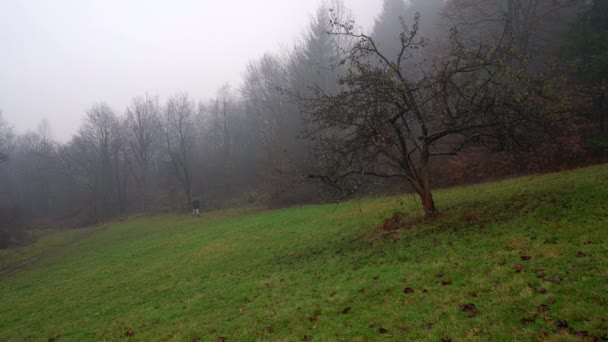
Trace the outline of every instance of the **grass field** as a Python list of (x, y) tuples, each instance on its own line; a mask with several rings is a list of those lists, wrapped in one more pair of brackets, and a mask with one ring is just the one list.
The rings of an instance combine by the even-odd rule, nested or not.
[[(608, 165), (555, 174), (520, 178), (489, 184), (438, 191), (435, 197), (441, 214), (437, 218), (423, 220), (412, 196), (366, 199), (335, 205), (304, 206), (272, 211), (236, 210), (204, 214), (199, 220), (186, 216), (155, 216), (135, 217), (119, 223), (45, 236), (33, 245), (0, 252), (0, 270), (7, 270), (35, 256), (40, 258), (18, 270), (0, 275), (0, 341), (219, 341), (281, 341), (468, 340), (506, 341), (517, 340), (602, 340), (608, 330)], [(380, 229), (383, 219), (403, 210), (408, 217), (402, 230), (387, 232)]]

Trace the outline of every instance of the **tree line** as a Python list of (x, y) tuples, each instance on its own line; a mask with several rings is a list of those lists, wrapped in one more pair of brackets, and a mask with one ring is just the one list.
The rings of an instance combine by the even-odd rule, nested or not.
[(436, 213), (432, 188), (490, 177), (592, 160), (606, 145), (603, 135), (608, 114), (608, 8), (608, 1), (478, 0), (386, 0), (370, 33), (358, 27), (349, 9), (339, 0), (331, 0), (320, 6), (301, 37), (289, 48), (253, 59), (246, 67), (239, 88), (223, 85), (211, 101), (195, 101), (191, 94), (178, 93), (161, 102), (157, 96), (146, 94), (134, 97), (122, 112), (101, 101), (86, 110), (80, 129), (66, 144), (53, 141), (50, 122), (44, 120), (36, 131), (16, 135), (0, 115), (0, 227), (3, 246), (19, 239), (27, 225), (40, 226), (45, 220), (79, 227), (129, 213), (182, 210), (196, 197), (205, 209), (260, 204), (288, 205), (365, 193), (375, 189), (417, 192), (426, 214)]

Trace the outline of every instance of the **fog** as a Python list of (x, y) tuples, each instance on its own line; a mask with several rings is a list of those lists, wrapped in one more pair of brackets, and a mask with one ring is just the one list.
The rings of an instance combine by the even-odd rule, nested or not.
[[(540, 0), (395, 0), (253, 1), (211, 2), (184, 0), (169, 3), (157, 1), (59, 1), (49, 2), (4, 2), (0, 9), (0, 249), (27, 241), (30, 227), (81, 227), (141, 212), (187, 212), (191, 206), (204, 211), (242, 207), (274, 207), (334, 201), (373, 194), (415, 192), (425, 215), (437, 214), (433, 193), (436, 188), (582, 165), (606, 156), (599, 147), (608, 122), (608, 65), (596, 56), (605, 55), (605, 46), (588, 38), (590, 31), (604, 37), (605, 20), (595, 8), (604, 4), (581, 0), (563, 3)], [(588, 70), (571, 68), (584, 61)]]
[[(104, 101), (120, 112), (124, 111), (132, 97), (146, 93), (165, 97), (179, 91), (188, 91), (194, 98), (203, 100), (212, 96), (218, 87), (227, 82), (238, 87), (245, 66), (249, 60), (290, 45), (303, 31), (320, 2), (307, 0), (270, 0), (258, 1), (244, 0), (218, 1), (178, 0), (169, 2), (156, 0), (104, 1), (37, 0), (33, 1), (5, 1), (0, 3), (0, 48), (2, 59), (0, 66), (0, 105), (7, 120), (21, 133), (34, 129), (43, 118), (49, 119), (55, 140), (66, 141), (76, 132), (85, 111), (94, 103)], [(344, 3), (353, 11), (358, 24), (369, 29), (381, 6), (382, 0), (349, 0)]]
[[(441, 340), (464, 339), (470, 330), (456, 329), (443, 336), (444, 325), (428, 330), (435, 313), (423, 308), (417, 323), (385, 315), (371, 325), (381, 311), (401, 310), (404, 299), (374, 309), (349, 293), (353, 282), (365, 284), (370, 304), (376, 303), (370, 271), (385, 284), (399, 284), (399, 275), (386, 267), (409, 258), (413, 268), (421, 268), (419, 259), (454, 250), (459, 238), (465, 254), (474, 249), (490, 251), (510, 225), (521, 226), (508, 239), (527, 241), (529, 235), (552, 236), (573, 260), (604, 251), (594, 236), (578, 233), (577, 217), (600, 234), (605, 217), (607, 166), (552, 175), (543, 182), (542, 174), (608, 162), (608, 0), (42, 0), (0, 0), (0, 285), (0, 328), (0, 340), (167, 339), (187, 341), (264, 340), (348, 340), (406, 332), (405, 337), (444, 336)], [(549, 307), (543, 304), (532, 319), (515, 316), (507, 326), (527, 325), (518, 336), (588, 337), (606, 330), (605, 322), (585, 320), (552, 311), (558, 329), (540, 334), (554, 322), (528, 325)], [(478, 314), (475, 304), (451, 305), (456, 318)], [(520, 251), (511, 251), (511, 261), (530, 261), (530, 245), (542, 246), (532, 240)], [(509, 330), (485, 329), (478, 336), (508, 336)], [(410, 288), (404, 289), (408, 299), (427, 297)], [(470, 238), (487, 234), (489, 246)], [(584, 248), (574, 234), (590, 239)], [(332, 299), (322, 293), (345, 290)], [(578, 177), (586, 181), (562, 189)], [(604, 191), (587, 192), (595, 184)], [(526, 271), (519, 263), (512, 269)]]

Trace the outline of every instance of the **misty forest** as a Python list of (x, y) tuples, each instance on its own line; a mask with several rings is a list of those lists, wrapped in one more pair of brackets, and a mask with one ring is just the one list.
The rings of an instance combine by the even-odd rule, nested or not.
[[(607, 340), (606, 232), (608, 193), (608, 103), (608, 0), (385, 0), (370, 29), (362, 28), (345, 1), (327, 0), (319, 6), (298, 38), (282, 48), (254, 57), (242, 69), (241, 83), (221, 85), (212, 100), (176, 89), (174, 94), (135, 93), (126, 108), (114, 108), (98, 93), (99, 101), (83, 109), (80, 128), (66, 143), (55, 140), (53, 130), (60, 123), (44, 119), (37, 128), (20, 134), (0, 110), (0, 252), (0, 300), (11, 304), (0, 312), (0, 340), (113, 340), (117, 339), (201, 341), (252, 340), (497, 340)], [(91, 312), (47, 314), (54, 319), (36, 316), (37, 305), (76, 312), (69, 299), (48, 294), (53, 287), (89, 287), (96, 299), (75, 295)], [(35, 270), (55, 270), (63, 259), (82, 283), (62, 282)], [(124, 297), (110, 297), (119, 304), (113, 310), (105, 309), (107, 282), (126, 285)], [(142, 267), (163, 275), (172, 294), (156, 295), (167, 284), (135, 269)], [(124, 279), (113, 257), (132, 261)], [(44, 296), (23, 284), (48, 283)], [(203, 273), (204, 290), (188, 285)], [(142, 310), (145, 304), (157, 300), (154, 312)], [(170, 259), (186, 269), (172, 271)], [(192, 310), (188, 300), (205, 302)], [(99, 313), (99, 320), (77, 321)], [(201, 217), (191, 216), (194, 201)], [(441, 291), (459, 291), (431, 299)], [(204, 254), (190, 254), (204, 244)], [(205, 265), (191, 264), (199, 256)], [(140, 250), (148, 240), (152, 249)], [(394, 300), (388, 297), (397, 286)]]

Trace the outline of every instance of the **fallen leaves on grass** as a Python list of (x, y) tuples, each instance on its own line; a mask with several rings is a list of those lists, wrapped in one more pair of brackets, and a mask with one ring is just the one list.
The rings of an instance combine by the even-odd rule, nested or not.
[(534, 316), (530, 318), (523, 318), (519, 321), (524, 325), (534, 323), (536, 320), (536, 316)]
[(608, 334), (604, 333), (602, 334), (595, 335), (594, 339), (593, 341), (595, 342), (608, 341)]
[(556, 284), (560, 284), (563, 280), (563, 278), (558, 276), (555, 277), (551, 279), (549, 279), (549, 281), (554, 283)]
[(549, 306), (548, 306), (544, 304), (541, 305), (537, 307), (537, 311), (540, 313), (542, 313), (546, 312), (550, 310)]
[(535, 271), (534, 269), (535, 275), (538, 278), (543, 278), (547, 275), (546, 274), (543, 269), (536, 269)]
[(538, 335), (544, 338), (543, 340), (544, 340), (549, 337), (550, 333), (548, 331), (544, 330), (540, 330), (538, 333)]
[(561, 328), (564, 329), (568, 328), (569, 325), (567, 321), (565, 320), (559, 320), (559, 319), (555, 321), (554, 324), (557, 328)]
[(477, 316), (478, 312), (479, 313), (477, 308), (475, 304), (471, 303), (467, 304), (460, 305), (460, 310), (464, 312), (468, 312), (467, 317), (471, 318)]
[[(546, 312), (550, 310), (549, 306), (543, 304), (537, 307), (537, 313), (533, 316), (529, 318), (523, 318), (519, 321), (523, 324), (529, 324), (535, 322), (536, 320), (539, 316), (539, 314)], [(545, 319), (547, 319), (546, 316)]]
[(401, 229), (405, 224), (406, 222), (406, 218), (405, 214), (400, 212), (395, 212), (392, 217), (385, 219), (382, 229), (386, 231), (393, 231)]

